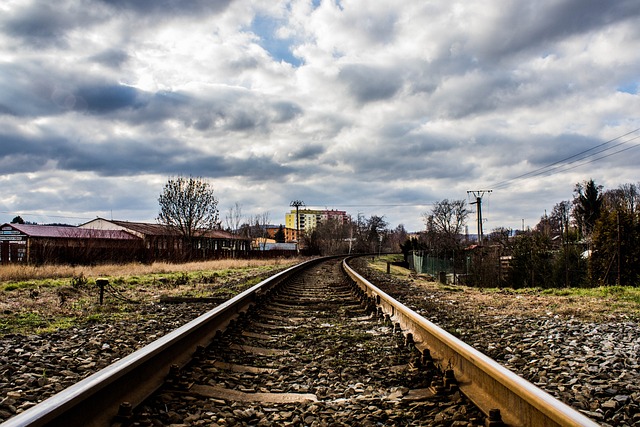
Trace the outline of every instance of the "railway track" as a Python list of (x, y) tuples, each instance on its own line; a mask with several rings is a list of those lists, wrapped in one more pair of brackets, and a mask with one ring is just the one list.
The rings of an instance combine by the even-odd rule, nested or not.
[(163, 338), (6, 422), (2, 427), (53, 425), (75, 426), (100, 425), (145, 426), (168, 425), (328, 425), (455, 425), (592, 426), (596, 424), (447, 334), (368, 283), (340, 259), (308, 262), (276, 275)]

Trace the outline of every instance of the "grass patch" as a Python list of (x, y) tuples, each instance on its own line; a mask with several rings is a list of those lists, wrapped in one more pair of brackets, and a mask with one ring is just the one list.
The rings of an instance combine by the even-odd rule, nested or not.
[[(278, 270), (302, 261), (302, 259), (281, 260), (219, 260), (196, 263), (178, 264), (157, 263), (150, 265), (135, 264), (127, 265), (109, 265), (92, 267), (30, 266), (0, 266), (0, 336), (9, 333), (42, 333), (89, 323), (109, 322), (115, 319), (131, 319), (139, 317), (142, 304), (156, 303), (164, 296), (181, 296), (231, 298), (243, 290), (258, 283), (266, 276)], [(99, 288), (96, 284), (97, 278), (106, 278), (109, 283), (104, 296), (104, 305), (99, 305)]]
[(396, 265), (392, 264), (396, 262), (401, 262), (404, 260), (402, 254), (390, 254), (372, 258), (367, 258), (369, 267), (382, 272), (385, 273), (387, 272), (387, 264), (390, 263), (389, 268), (389, 272), (392, 276), (407, 277), (412, 273), (412, 271), (403, 267)]
[(48, 325), (48, 321), (38, 313), (18, 313), (14, 315), (7, 316), (3, 316), (0, 322), (0, 333), (27, 333), (31, 331), (36, 331), (40, 328), (46, 327)]

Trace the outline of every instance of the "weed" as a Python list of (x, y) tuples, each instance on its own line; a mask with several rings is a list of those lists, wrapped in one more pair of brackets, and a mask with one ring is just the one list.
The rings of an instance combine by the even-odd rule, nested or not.
[(190, 281), (190, 279), (189, 275), (185, 272), (183, 272), (177, 277), (176, 278), (174, 282), (174, 286), (181, 286), (188, 285)]
[(78, 320), (74, 317), (59, 317), (53, 321), (47, 322), (42, 326), (37, 328), (36, 332), (40, 334), (44, 333), (51, 332), (62, 329), (67, 329), (76, 326)]
[(17, 314), (15, 318), (12, 326), (18, 330), (29, 329), (33, 329), (45, 326), (47, 323), (46, 319), (45, 319), (37, 313), (33, 312), (29, 312), (25, 313), (21, 313)]
[(102, 314), (98, 313), (93, 313), (95, 314), (91, 314), (85, 318), (85, 321), (88, 323), (99, 323), (103, 321), (104, 320), (104, 316)]
[(71, 286), (75, 289), (80, 289), (87, 286), (88, 283), (88, 279), (86, 278), (82, 272), (80, 272), (80, 274), (71, 278)]

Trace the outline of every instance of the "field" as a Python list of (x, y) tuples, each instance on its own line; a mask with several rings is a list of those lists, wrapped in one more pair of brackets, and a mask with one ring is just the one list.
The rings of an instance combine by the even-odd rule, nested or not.
[[(157, 263), (148, 265), (140, 264), (88, 266), (27, 266), (21, 265), (0, 266), (0, 335), (19, 333), (24, 334), (38, 333), (85, 324), (112, 320), (134, 318), (140, 315), (141, 307), (172, 297), (223, 299), (230, 298), (275, 272), (302, 261), (302, 259), (270, 260), (243, 260), (220, 260), (181, 264)], [(103, 303), (99, 303), (100, 291), (95, 280), (100, 278), (108, 279), (108, 285), (105, 289)]]

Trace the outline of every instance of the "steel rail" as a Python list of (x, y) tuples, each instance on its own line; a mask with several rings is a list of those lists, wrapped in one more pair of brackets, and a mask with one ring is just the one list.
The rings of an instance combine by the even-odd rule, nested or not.
[(2, 423), (0, 427), (32, 427), (47, 426), (78, 427), (109, 426), (118, 416), (119, 411), (126, 410), (136, 406), (161, 386), (173, 365), (184, 366), (192, 357), (198, 346), (206, 346), (214, 339), (215, 335), (224, 329), (258, 300), (294, 274), (322, 260), (314, 259), (296, 265), (264, 280), (233, 298), (152, 343), (114, 363), (42, 402)]
[(343, 268), (359, 287), (371, 299), (407, 333), (411, 333), (416, 347), (423, 352), (428, 349), (433, 359), (438, 361), (443, 369), (453, 369), (460, 389), (488, 416), (493, 410), (498, 409), (504, 423), (509, 426), (524, 426), (528, 427), (551, 426), (574, 427), (580, 426), (595, 427), (600, 425), (504, 367), (472, 347), (466, 344), (402, 304), (369, 282), (348, 265), (348, 259), (344, 259)]

